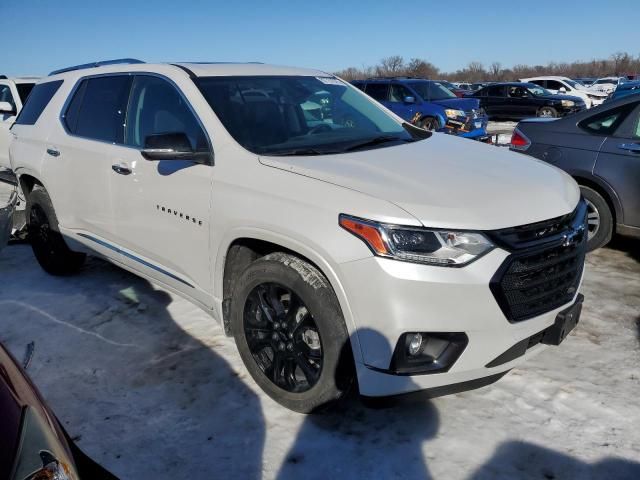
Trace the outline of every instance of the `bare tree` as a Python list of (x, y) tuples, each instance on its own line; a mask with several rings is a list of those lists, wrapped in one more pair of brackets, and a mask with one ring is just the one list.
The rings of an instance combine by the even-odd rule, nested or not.
[(489, 68), (489, 73), (491, 77), (495, 80), (500, 80), (502, 79), (501, 74), (502, 76), (502, 66), (500, 62), (493, 62)]
[(405, 75), (423, 78), (437, 78), (439, 74), (439, 69), (429, 62), (418, 58), (412, 58), (405, 68)]
[(390, 76), (394, 76), (401, 75), (405, 67), (403, 57), (398, 55), (394, 55), (382, 59), (379, 66), (377, 66), (376, 71), (377, 75), (383, 77)]

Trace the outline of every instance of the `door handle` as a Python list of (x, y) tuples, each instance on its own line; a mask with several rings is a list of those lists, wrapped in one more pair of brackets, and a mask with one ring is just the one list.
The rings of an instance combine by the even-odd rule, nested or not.
[(626, 143), (624, 144), (620, 144), (618, 147), (621, 149), (629, 151), (635, 153), (640, 153), (640, 144), (636, 143)]
[(112, 165), (112, 170), (117, 173), (123, 175), (128, 175), (132, 173), (132, 171), (128, 166), (120, 164), (116, 164)]
[(60, 154), (61, 153), (57, 150), (52, 148), (47, 148), (46, 153), (51, 156), (54, 157), (58, 157)]

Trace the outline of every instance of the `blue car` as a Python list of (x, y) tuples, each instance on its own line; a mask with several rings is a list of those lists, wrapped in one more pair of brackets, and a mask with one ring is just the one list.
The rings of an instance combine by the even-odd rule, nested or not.
[(635, 94), (640, 94), (640, 81), (627, 81), (629, 82), (620, 83), (616, 89), (611, 95), (608, 99), (609, 101)]
[(379, 78), (353, 81), (352, 84), (410, 123), (432, 131), (443, 132), (482, 141), (491, 141), (486, 130), (488, 118), (480, 107), (478, 99), (470, 98), (458, 98), (448, 89), (439, 82), (428, 80), (403, 77), (399, 78)]

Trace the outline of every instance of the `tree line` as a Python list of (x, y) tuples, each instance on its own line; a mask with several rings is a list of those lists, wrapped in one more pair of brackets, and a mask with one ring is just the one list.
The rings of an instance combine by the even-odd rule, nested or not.
[(445, 72), (426, 60), (418, 58), (412, 58), (408, 60), (399, 55), (384, 58), (375, 66), (349, 67), (335, 74), (347, 80), (352, 80), (373, 77), (407, 76), (465, 82), (494, 81), (509, 81), (521, 78), (543, 75), (552, 75), (565, 76), (571, 78), (617, 76), (632, 74), (640, 74), (640, 54), (636, 57), (625, 52), (618, 52), (605, 59), (595, 59), (588, 61), (576, 61), (569, 63), (550, 62), (545, 65), (533, 65), (518, 64), (506, 69), (500, 62), (494, 62), (487, 66), (477, 61), (470, 62), (467, 66), (454, 72)]

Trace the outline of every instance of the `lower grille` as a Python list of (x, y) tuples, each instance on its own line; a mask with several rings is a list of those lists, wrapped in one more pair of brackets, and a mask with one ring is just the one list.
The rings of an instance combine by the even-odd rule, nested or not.
[[(544, 242), (542, 246), (532, 247), (533, 242), (528, 238), (522, 239), (527, 247), (520, 250), (516, 249), (505, 261), (492, 280), (490, 287), (497, 301), (508, 320), (512, 322), (523, 321), (555, 309), (570, 302), (576, 294), (582, 276), (586, 251), (587, 232), (585, 226), (586, 209), (582, 201), (571, 217), (571, 221), (564, 223), (563, 228), (554, 231), (550, 242)], [(494, 236), (499, 236), (501, 232), (494, 232)]]

